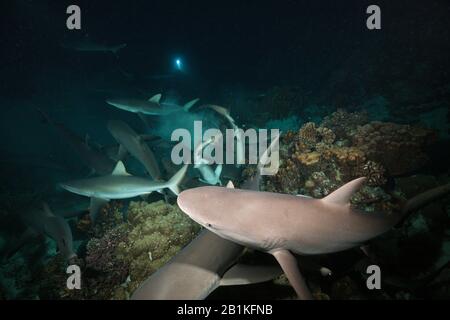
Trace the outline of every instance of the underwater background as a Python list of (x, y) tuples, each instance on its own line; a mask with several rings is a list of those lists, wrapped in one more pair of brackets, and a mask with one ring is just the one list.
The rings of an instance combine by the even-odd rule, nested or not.
[[(404, 200), (434, 187), (449, 183), (450, 27), (450, 3), (444, 0), (416, 1), (223, 1), (78, 1), (20, 0), (2, 2), (1, 95), (0, 273), (0, 299), (128, 299), (140, 284), (195, 238), (201, 228), (179, 209), (174, 195), (152, 193), (149, 197), (110, 201), (100, 212), (95, 225), (88, 216), (89, 198), (73, 194), (59, 187), (62, 182), (98, 175), (82, 159), (77, 144), (98, 152), (114, 163), (118, 144), (108, 129), (108, 120), (123, 120), (136, 132), (151, 138), (146, 142), (154, 153), (165, 181), (178, 170), (170, 160), (172, 131), (180, 127), (192, 131), (193, 120), (203, 120), (204, 127), (226, 128), (224, 117), (204, 105), (223, 105), (241, 128), (276, 128), (280, 130), (280, 171), (263, 179), (261, 190), (322, 198), (351, 179), (366, 175), (368, 182), (351, 201), (367, 211), (395, 211)], [(333, 276), (307, 275), (309, 287), (316, 299), (450, 299), (450, 198), (444, 198), (414, 213), (403, 225), (371, 242), (383, 275), (383, 290), (366, 289), (368, 258), (357, 249), (318, 258), (333, 270)], [(272, 281), (254, 285), (218, 288), (209, 299), (292, 299), (296, 295), (283, 275)], [(142, 118), (107, 104), (105, 100), (126, 97), (146, 100), (161, 92), (163, 101), (181, 106), (195, 98), (201, 99), (187, 112)], [(51, 220), (73, 238), (73, 261), (83, 269), (82, 290), (67, 290), (67, 260), (43, 223), (49, 211), (57, 217)], [(225, 165), (220, 180), (224, 184), (231, 179), (237, 186), (256, 170), (253, 165)], [(382, 30), (366, 29), (366, 7), (376, 3), (382, 11)], [(66, 29), (67, 7), (76, 3), (81, 9), (81, 30)], [(123, 159), (128, 172), (141, 177), (149, 176), (144, 165), (129, 155)], [(204, 184), (198, 171), (191, 166), (180, 188), (187, 189)], [(273, 262), (270, 256), (249, 251), (242, 259)], [(50, 210), (41, 209), (44, 202)]]

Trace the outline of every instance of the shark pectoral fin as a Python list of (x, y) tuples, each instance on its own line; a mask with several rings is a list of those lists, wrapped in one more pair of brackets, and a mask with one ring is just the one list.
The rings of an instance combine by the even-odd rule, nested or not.
[(93, 197), (91, 199), (89, 211), (90, 213), (90, 217), (92, 222), (95, 222), (98, 215), (98, 212), (110, 201), (106, 199), (97, 198)]
[(366, 180), (365, 176), (353, 180), (347, 183), (331, 193), (322, 199), (321, 200), (325, 202), (333, 203), (343, 205), (349, 204), (350, 199), (356, 191), (357, 191), (361, 188)]
[(264, 282), (269, 281), (277, 277), (282, 274), (282, 270), (277, 266), (269, 266), (236, 264), (229, 269), (223, 276), (220, 282), (221, 287), (222, 286), (239, 285), (252, 284)]
[(312, 300), (313, 296), (308, 288), (305, 280), (298, 267), (297, 261), (295, 257), (287, 250), (276, 250), (278, 251), (271, 252), (278, 262), (283, 270), (290, 283), (298, 295), (299, 299), (304, 300)]
[(159, 103), (162, 95), (161, 94), (157, 94), (153, 96), (147, 101), (158, 103)]
[(189, 111), (192, 106), (197, 102), (199, 101), (199, 98), (195, 98), (197, 99), (194, 99), (186, 103), (183, 107), (184, 111)]

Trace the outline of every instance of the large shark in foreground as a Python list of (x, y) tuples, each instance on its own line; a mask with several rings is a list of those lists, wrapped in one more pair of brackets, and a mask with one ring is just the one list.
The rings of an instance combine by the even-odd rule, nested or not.
[(107, 126), (109, 131), (120, 145), (118, 153), (122, 155), (124, 149), (127, 151), (142, 163), (151, 177), (155, 180), (159, 180), (161, 177), (161, 173), (155, 156), (150, 148), (143, 138), (136, 133), (132, 128), (122, 121), (114, 120), (110, 120)]
[[(239, 257), (243, 254), (245, 247), (231, 241), (221, 238), (205, 228), (191, 243), (184, 248), (159, 270), (151, 275), (133, 294), (131, 298), (136, 300), (169, 299), (204, 299), (219, 286), (224, 285), (246, 284), (267, 281), (272, 279), (281, 273), (280, 269), (273, 266), (252, 266), (235, 264)], [(280, 136), (277, 136), (261, 158), (256, 175), (246, 180), (241, 187), (245, 189), (259, 190), (260, 181), (259, 168), (267, 162), (268, 154)]]
[(119, 161), (111, 175), (78, 180), (60, 184), (66, 190), (79, 195), (91, 197), (90, 214), (92, 220), (95, 221), (98, 212), (110, 199), (124, 199), (149, 194), (155, 191), (161, 192), (163, 189), (167, 188), (177, 195), (180, 193), (179, 185), (184, 177), (187, 170), (187, 165), (185, 165), (168, 181), (153, 181), (148, 179), (130, 175), (126, 170), (122, 162)]
[(127, 111), (135, 113), (139, 115), (154, 115), (163, 116), (168, 115), (175, 112), (184, 111), (189, 111), (190, 109), (199, 99), (195, 99), (188, 102), (183, 106), (176, 105), (176, 104), (160, 102), (161, 94), (157, 94), (147, 100), (139, 99), (107, 99), (105, 102), (117, 108)]
[(371, 239), (387, 231), (397, 224), (405, 215), (429, 202), (450, 192), (450, 184), (437, 188), (415, 197), (407, 202), (400, 214), (364, 213), (352, 208), (349, 201), (352, 195), (362, 187), (365, 177), (351, 181), (322, 199), (314, 199), (309, 197), (208, 186), (185, 190), (177, 198), (178, 206), (196, 222), (225, 239), (272, 254), (276, 258), (300, 299), (312, 299), (312, 296), (300, 271), (293, 253), (301, 255), (310, 255), (332, 253), (359, 246)]

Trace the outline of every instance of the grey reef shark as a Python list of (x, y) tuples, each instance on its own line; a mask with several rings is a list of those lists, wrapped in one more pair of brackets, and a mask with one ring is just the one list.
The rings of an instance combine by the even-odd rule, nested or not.
[(25, 210), (20, 214), (20, 218), (27, 228), (26, 230), (14, 244), (12, 247), (7, 250), (6, 257), (12, 256), (16, 252), (29, 240), (35, 237), (43, 235), (47, 236), (56, 242), (59, 252), (64, 259), (68, 260), (77, 257), (73, 249), (73, 241), (71, 229), (67, 221), (62, 217), (54, 214), (54, 213), (46, 202), (40, 202), (39, 205), (35, 206), (29, 210)]
[(69, 144), (79, 157), (84, 164), (91, 169), (92, 173), (103, 175), (110, 174), (117, 163), (95, 147), (89, 144), (89, 139), (87, 138), (83, 139), (61, 123), (55, 121), (48, 116), (45, 112), (38, 108), (36, 108), (46, 122), (52, 125), (59, 133), (62, 138)]
[(91, 198), (90, 209), (90, 217), (94, 222), (100, 209), (112, 199), (124, 199), (147, 195), (155, 191), (160, 192), (164, 189), (169, 188), (174, 194), (178, 195), (180, 191), (179, 186), (186, 173), (188, 165), (185, 165), (175, 173), (173, 177), (168, 181), (155, 181), (145, 178), (130, 175), (126, 170), (122, 162), (118, 161), (117, 165), (111, 174), (103, 176), (77, 180), (59, 184), (62, 188), (68, 191), (79, 195), (86, 196)]
[(175, 112), (185, 111), (186, 112), (190, 110), (191, 108), (199, 99), (195, 99), (188, 102), (183, 106), (171, 103), (161, 102), (161, 94), (157, 94), (147, 100), (133, 98), (125, 99), (107, 99), (106, 103), (122, 110), (128, 111), (140, 115), (142, 119), (142, 115), (148, 115), (165, 116), (171, 114)]
[(364, 245), (367, 241), (384, 233), (393, 227), (411, 212), (450, 192), (450, 184), (430, 190), (411, 199), (405, 203), (400, 213), (387, 215), (383, 213), (364, 213), (352, 207), (349, 202), (352, 195), (360, 189), (367, 178), (362, 177), (349, 182), (322, 199), (316, 199), (304, 196), (209, 186), (188, 189), (179, 194), (177, 202), (181, 210), (192, 219), (220, 237), (244, 246), (272, 254), (278, 262), (300, 299), (312, 299), (312, 296), (300, 271), (297, 260), (293, 254), (303, 256), (333, 253)]
[(109, 131), (115, 139), (120, 145), (117, 158), (121, 159), (126, 152), (128, 152), (143, 164), (147, 171), (154, 180), (161, 180), (161, 172), (155, 156), (143, 137), (139, 135), (123, 121), (115, 120), (110, 120), (107, 126)]
[(127, 43), (118, 44), (114, 45), (101, 43), (93, 41), (90, 37), (86, 36), (81, 39), (77, 41), (68, 41), (61, 43), (61, 46), (66, 49), (83, 52), (91, 52), (112, 53), (115, 55), (117, 55), (119, 51), (127, 46)]
[(223, 168), (222, 164), (217, 164), (214, 170), (212, 169), (208, 159), (204, 159), (202, 156), (202, 152), (205, 147), (214, 142), (215, 137), (211, 137), (204, 142), (200, 142), (194, 151), (194, 167), (199, 171), (201, 176), (200, 181), (207, 184), (214, 185), (218, 185), (216, 184), (222, 185), (220, 177), (222, 172), (222, 168)]

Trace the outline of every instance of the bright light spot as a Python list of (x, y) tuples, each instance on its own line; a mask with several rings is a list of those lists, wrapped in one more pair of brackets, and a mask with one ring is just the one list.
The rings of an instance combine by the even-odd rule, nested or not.
[(181, 70), (182, 66), (182, 63), (180, 59), (179, 58), (175, 60), (176, 68), (179, 70)]

